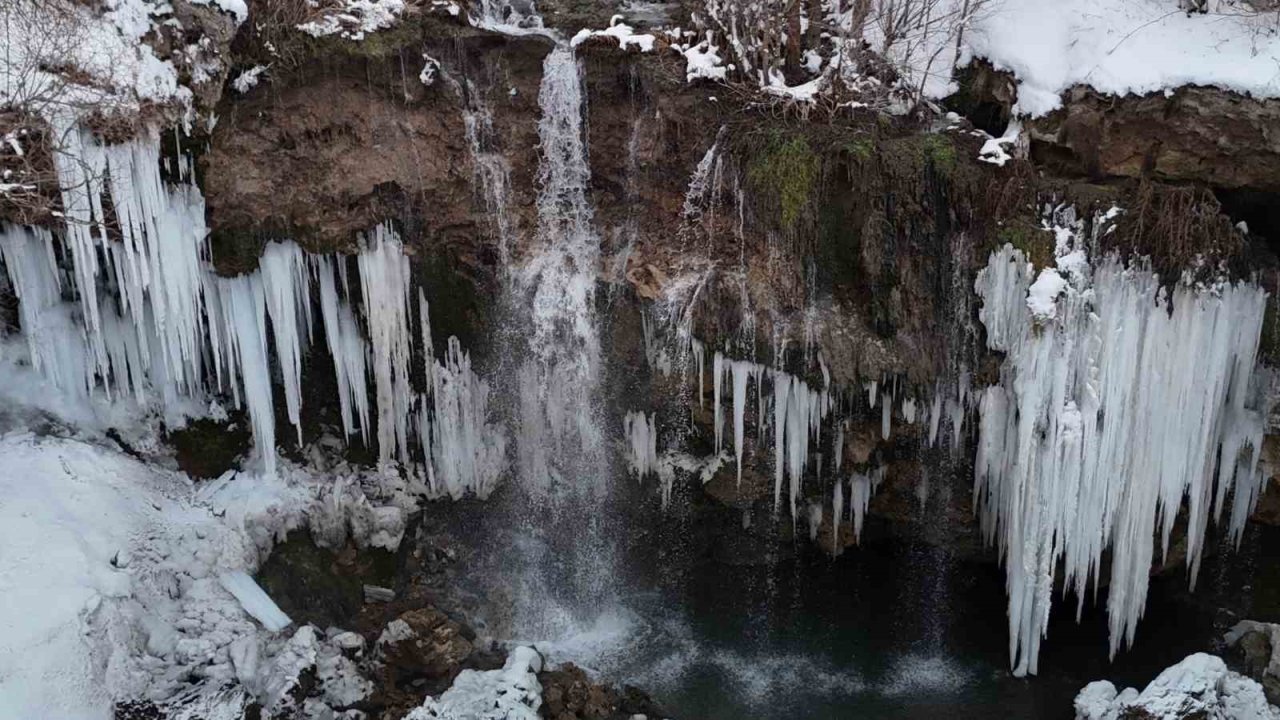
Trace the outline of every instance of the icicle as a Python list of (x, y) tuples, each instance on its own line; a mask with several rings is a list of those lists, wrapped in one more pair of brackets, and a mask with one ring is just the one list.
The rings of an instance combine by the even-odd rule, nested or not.
[[(1209, 513), (1233, 487), (1244, 508), (1252, 502), (1258, 478), (1250, 473), (1262, 420), (1247, 389), (1257, 353), (1266, 294), (1253, 284), (1220, 283), (1208, 289), (1179, 284), (1168, 294), (1150, 270), (1125, 268), (1112, 256), (1091, 272), (1081, 252), (1060, 253), (1057, 269), (1044, 269), (1068, 280), (1055, 293), (1031, 292), (1034, 277), (1022, 253), (1008, 246), (993, 255), (974, 286), (984, 302), (980, 313), (991, 348), (1006, 353), (1000, 384), (980, 393), (979, 447), (975, 465), (975, 493), (985, 535), (1005, 559), (1009, 600), (1010, 658), (1015, 674), (1036, 673), (1039, 643), (1047, 624), (1055, 567), (1063, 565), (1066, 583), (1083, 603), (1089, 581), (1096, 582), (1105, 549), (1112, 549), (1108, 604), (1112, 655), (1123, 644), (1131, 643), (1144, 605), (1157, 532), (1164, 552), (1185, 497), (1188, 516), (1187, 561), (1195, 578)], [(963, 374), (951, 414), (956, 425), (962, 420), (969, 379)]]
[(754, 364), (746, 361), (732, 361), (731, 366), (733, 387), (735, 452), (737, 464), (737, 483), (740, 487), (742, 476), (742, 461), (744, 449), (744, 433), (745, 427), (744, 418), (747, 389), (747, 381), (754, 369)]
[(773, 375), (774, 431), (774, 449), (775, 469), (774, 502), (775, 511), (781, 504), (781, 492), (785, 469), (786, 457), (784, 441), (787, 427), (786, 423), (792, 380), (791, 376), (780, 371), (774, 371)]
[(395, 455), (407, 463), (407, 425), (412, 397), (408, 373), (410, 365), (410, 331), (408, 315), (409, 291), (409, 263), (403, 253), (398, 235), (387, 226), (377, 226), (368, 240), (369, 245), (358, 257), (365, 316), (369, 329), (378, 414), (378, 441), (380, 462), (386, 463)]
[(822, 504), (818, 502), (810, 502), (807, 509), (809, 536), (810, 541), (816, 541), (823, 518), (824, 514)]
[(704, 346), (701, 342), (696, 339), (691, 339), (691, 348), (695, 359), (697, 370), (697, 385), (698, 401), (700, 409), (705, 407), (704, 400), (704, 367), (705, 363)]
[(297, 432), (298, 444), (303, 444), (300, 416), (301, 404), (301, 375), (302, 335), (299, 328), (300, 323), (307, 325), (306, 334), (310, 338), (310, 277), (301, 249), (293, 243), (272, 243), (267, 245), (261, 258), (259, 273), (267, 311), (270, 317), (276, 356), (280, 367), (285, 395), (287, 416)]
[(651, 414), (647, 416), (642, 412), (628, 412), (624, 419), (624, 435), (628, 438), (630, 445), (629, 459), (631, 468), (637, 475), (639, 480), (650, 474), (658, 472), (658, 459), (656, 447), (656, 417)]
[(713, 368), (712, 372), (713, 382), (713, 419), (714, 443), (715, 451), (718, 455), (723, 450), (723, 411), (721, 395), (725, 369), (725, 359), (718, 350), (713, 357)]
[(839, 530), (843, 515), (844, 502), (843, 485), (843, 481), (839, 479), (837, 467), (837, 475), (833, 489), (832, 539), (833, 555), (839, 555), (842, 549), (839, 539)]
[(448, 341), (444, 365), (437, 364), (433, 371), (434, 380), (435, 422), (431, 424), (432, 442), (430, 455), (434, 465), (435, 492), (446, 492), (455, 499), (459, 498), (469, 489), (482, 499), (489, 497), (506, 465), (506, 436), (487, 421), (489, 386), (472, 371), (469, 356), (463, 351), (457, 338), (451, 336)]
[(837, 476), (841, 470), (844, 454), (844, 433), (846, 421), (842, 420), (836, 424), (836, 432), (835, 441), (833, 446), (834, 462), (834, 472)]
[(219, 279), (217, 294), (220, 304), (229, 367), (240, 377), (255, 445), (268, 475), (275, 474), (276, 458), (273, 398), (267, 352), (266, 301), (261, 278), (256, 275)]
[(418, 293), (419, 324), (421, 336), (421, 344), (424, 361), (423, 361), (426, 385), (429, 389), (434, 386), (434, 374), (435, 360), (429, 313), (429, 305), (423, 289), (419, 286)]
[(854, 473), (850, 481), (850, 511), (852, 516), (853, 530), (855, 541), (860, 542), (861, 535), (873, 488), (872, 479), (866, 475)]
[(882, 439), (887, 440), (891, 437), (892, 396), (886, 392), (881, 399), (881, 433)]
[(318, 281), (320, 305), (327, 343), (334, 365), (340, 412), (345, 441), (353, 434), (358, 423), (362, 444), (367, 448), (369, 443), (369, 404), (367, 386), (367, 364), (369, 351), (354, 315), (346, 302), (339, 299), (334, 277), (334, 263), (330, 257), (313, 257), (312, 262)]

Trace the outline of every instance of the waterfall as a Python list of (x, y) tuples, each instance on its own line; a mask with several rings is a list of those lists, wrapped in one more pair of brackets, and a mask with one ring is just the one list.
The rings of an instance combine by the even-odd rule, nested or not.
[(595, 316), (596, 284), (599, 278), (600, 248), (587, 195), (590, 175), (584, 134), (584, 99), (578, 65), (571, 48), (559, 46), (546, 59), (540, 92), (541, 120), (539, 126), (542, 156), (539, 174), (538, 229), (530, 258), (514, 279), (519, 294), (527, 298), (530, 311), (528, 332), (529, 352), (519, 371), (520, 420), (519, 459), (522, 480), (527, 487), (548, 490), (561, 480), (579, 489), (602, 481), (607, 473), (599, 404), (600, 376), (600, 344)]

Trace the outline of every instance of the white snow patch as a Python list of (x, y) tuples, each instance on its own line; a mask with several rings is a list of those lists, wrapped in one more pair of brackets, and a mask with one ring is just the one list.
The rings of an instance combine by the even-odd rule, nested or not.
[(609, 28), (601, 30), (582, 29), (571, 40), (571, 46), (576, 48), (583, 42), (593, 37), (611, 37), (616, 39), (621, 49), (626, 50), (633, 45), (641, 52), (653, 52), (656, 37), (651, 34), (636, 34), (633, 28), (622, 21), (623, 15), (614, 15), (611, 20)]
[(269, 68), (264, 65), (258, 65), (239, 74), (232, 82), (233, 89), (238, 93), (244, 94), (258, 85), (261, 75)]
[(1035, 117), (1060, 107), (1060, 95), (1073, 85), (1084, 84), (1101, 92), (1119, 95), (1152, 93), (1184, 85), (1211, 86), (1264, 98), (1280, 97), (1280, 40), (1267, 13), (1230, 12), (1202, 14), (1189, 13), (1170, 0), (1006, 0), (977, 17), (965, 37), (971, 55), (988, 59), (999, 69), (1011, 70), (1018, 78), (1018, 112)]
[(486, 671), (462, 670), (449, 689), (436, 698), (428, 697), (423, 704), (406, 715), (404, 720), (536, 720), (540, 717), (538, 710), (542, 703), (541, 686), (535, 674), (542, 670), (542, 656), (533, 648), (521, 646), (512, 649), (502, 669)]

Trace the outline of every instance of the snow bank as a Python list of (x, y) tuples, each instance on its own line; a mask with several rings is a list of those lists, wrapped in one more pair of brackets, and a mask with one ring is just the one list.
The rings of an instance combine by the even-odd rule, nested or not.
[[(0, 437), (0, 454), (6, 470), (0, 476), (0, 593), (5, 599), (5, 613), (0, 618), (0, 717), (110, 718), (114, 700), (143, 698), (163, 705), (180, 700), (186, 713), (208, 718), (238, 718), (244, 704), (255, 699), (267, 706), (282, 702), (303, 669), (314, 665), (325, 682), (325, 703), (342, 707), (367, 694), (368, 686), (342, 654), (339, 639), (322, 640), (307, 626), (290, 636), (274, 633), (289, 622), (248, 574), (287, 531), (311, 522), (317, 541), (346, 539), (394, 547), (403, 531), (403, 513), (397, 506), (370, 506), (381, 477), (366, 477), (368, 492), (342, 473), (313, 473), (287, 465), (278, 476), (241, 475), (202, 485), (197, 494), (184, 476), (145, 464), (111, 449), (78, 440), (15, 433)], [(400, 532), (388, 536), (387, 525), (370, 519), (392, 515)], [(380, 488), (385, 497), (404, 490), (388, 481)]]
[(1119, 95), (1152, 93), (1186, 85), (1207, 85), (1263, 98), (1280, 97), (1280, 36), (1275, 34), (1266, 11), (1250, 17), (1247, 11), (1189, 15), (1173, 0), (1005, 0), (979, 13), (965, 37), (971, 55), (988, 59), (999, 69), (1012, 71), (1018, 79), (1018, 112), (1036, 117), (1060, 107), (1060, 94), (1075, 84), (1088, 85), (1102, 92)]
[(1165, 670), (1140, 693), (1132, 687), (1118, 693), (1113, 684), (1107, 681), (1094, 681), (1081, 690), (1074, 702), (1076, 720), (1116, 720), (1121, 717), (1140, 717), (1152, 720), (1180, 720), (1184, 718), (1204, 718), (1208, 720), (1272, 720), (1280, 717), (1280, 712), (1267, 702), (1262, 686), (1255, 681), (1229, 670), (1219, 657), (1197, 652)]

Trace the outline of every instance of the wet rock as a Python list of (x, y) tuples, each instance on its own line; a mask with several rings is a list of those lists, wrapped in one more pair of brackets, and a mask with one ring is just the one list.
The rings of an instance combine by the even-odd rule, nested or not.
[(572, 663), (567, 663), (557, 668), (539, 673), (538, 679), (543, 688), (542, 716), (556, 720), (583, 720), (592, 719), (623, 720), (633, 718), (637, 715), (657, 717), (660, 713), (653, 701), (642, 691), (632, 686), (626, 686), (620, 691), (604, 683), (594, 682), (583, 670)]
[(219, 420), (208, 418), (189, 420), (185, 427), (174, 429), (168, 433), (167, 440), (174, 450), (174, 455), (180, 469), (195, 479), (214, 479), (231, 470), (239, 469), (241, 461), (251, 446), (251, 435), (247, 424), (238, 420)]
[(472, 654), (473, 646), (467, 635), (472, 633), (433, 606), (403, 613), (388, 624), (377, 641), (377, 648), (386, 672), (394, 676), (398, 683), (419, 679), (448, 681), (462, 669), (462, 663)]
[(276, 547), (257, 573), (257, 581), (287, 615), (301, 623), (312, 623), (320, 627), (349, 627), (351, 619), (360, 611), (365, 599), (364, 586), (366, 582), (381, 587), (394, 583), (396, 568), (395, 555), (382, 549), (346, 547), (337, 552), (317, 546), (308, 531), (295, 531)]
[(1234, 669), (1261, 683), (1268, 701), (1274, 704), (1280, 704), (1280, 651), (1280, 624), (1244, 620), (1234, 625), (1223, 638), (1228, 650), (1227, 657)]

